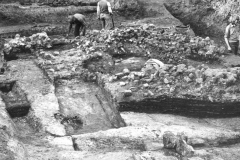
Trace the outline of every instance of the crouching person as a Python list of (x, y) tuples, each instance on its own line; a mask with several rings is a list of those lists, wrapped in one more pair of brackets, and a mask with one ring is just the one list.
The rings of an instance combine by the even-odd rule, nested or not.
[(85, 36), (86, 30), (86, 19), (84, 15), (80, 14), (73, 14), (75, 15), (71, 15), (68, 17), (69, 25), (69, 30), (67, 35), (68, 37), (70, 33), (73, 25), (75, 24), (74, 36), (76, 37), (80, 36), (81, 31), (82, 33), (82, 35)]

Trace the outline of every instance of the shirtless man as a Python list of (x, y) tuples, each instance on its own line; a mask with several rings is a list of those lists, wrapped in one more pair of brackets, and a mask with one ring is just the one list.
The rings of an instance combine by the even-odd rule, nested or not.
[(72, 25), (75, 24), (74, 36), (76, 36), (74, 37), (80, 36), (80, 32), (83, 32), (82, 35), (85, 36), (86, 28), (86, 20), (84, 15), (80, 14), (73, 14), (75, 15), (71, 15), (68, 17), (69, 25), (69, 31), (67, 35), (68, 37), (70, 33), (72, 28)]

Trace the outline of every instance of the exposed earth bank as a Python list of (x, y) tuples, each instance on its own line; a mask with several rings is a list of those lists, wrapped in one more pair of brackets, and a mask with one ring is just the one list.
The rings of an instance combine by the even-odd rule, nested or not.
[(190, 25), (193, 29), (196, 34), (202, 36), (209, 36), (215, 38), (218, 42), (223, 43), (223, 37), (225, 29), (228, 23), (228, 20), (230, 16), (235, 14), (239, 15), (239, 2), (232, 0), (224, 1), (226, 0), (211, 0), (213, 1), (205, 0), (202, 1), (198, 0), (191, 1), (189, 0), (171, 0), (165, 2), (165, 5), (168, 10), (172, 15), (180, 20), (186, 25)]

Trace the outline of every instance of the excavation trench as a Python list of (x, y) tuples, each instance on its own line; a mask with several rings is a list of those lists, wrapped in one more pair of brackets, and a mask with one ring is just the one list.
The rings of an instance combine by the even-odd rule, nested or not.
[[(1, 96), (6, 105), (6, 109), (10, 115), (21, 134), (20, 139), (29, 149), (33, 146), (49, 147), (49, 143), (41, 139), (50, 135), (55, 138), (67, 138), (64, 136), (70, 136), (70, 140), (71, 148), (77, 151), (93, 150), (94, 151), (119, 151), (123, 148), (127, 150), (143, 151), (147, 150), (145, 139), (151, 142), (157, 139), (159, 143), (163, 144), (155, 131), (162, 132), (161, 127), (168, 126), (172, 124), (178, 126), (185, 125), (181, 131), (199, 127), (203, 130), (205, 126), (220, 130), (225, 127), (205, 123), (195, 122), (196, 126), (188, 124), (192, 121), (203, 121), (208, 118), (215, 122), (214, 120), (223, 122), (222, 118), (226, 118), (230, 122), (236, 123), (240, 114), (239, 103), (215, 103), (207, 101), (203, 101), (173, 98), (169, 97), (158, 97), (154, 99), (131, 100), (127, 97), (116, 99), (121, 93), (113, 93), (111, 89), (120, 85), (118, 84), (112, 88), (106, 88), (110, 84), (106, 84), (100, 76), (93, 81), (89, 80), (81, 75), (73, 74), (68, 74), (69, 70), (65, 71), (63, 67), (62, 69), (67, 76), (61, 75), (57, 77), (48, 73), (52, 66), (56, 67), (59, 64), (66, 63), (64, 55), (60, 62), (47, 64), (45, 68), (36, 63), (36, 56), (29, 54), (20, 52), (17, 57), (10, 57), (6, 59), (10, 65), (13, 73), (18, 72), (27, 72), (33, 68), (33, 71), (23, 75), (20, 80), (7, 81), (0, 83)], [(113, 56), (107, 55), (103, 58), (87, 61), (82, 65), (87, 72), (95, 76), (95, 72), (117, 74), (127, 68), (132, 71), (140, 71), (147, 59), (142, 53), (135, 54), (129, 53), (125, 54), (129, 56)], [(207, 132), (199, 132), (203, 135), (209, 133), (203, 140), (192, 145), (197, 148), (212, 147), (223, 147), (239, 143), (239, 138), (238, 133), (233, 133), (234, 136), (229, 138), (223, 134), (218, 134), (219, 138), (209, 140), (207, 136), (211, 137), (211, 132), (216, 130), (205, 131)], [(141, 113), (151, 116), (156, 116), (163, 117), (172, 114), (169, 122), (160, 123), (162, 120), (156, 121), (148, 129), (148, 120), (144, 116), (140, 118), (140, 126), (134, 126), (134, 117), (129, 123), (120, 115), (125, 112), (130, 112), (137, 115)], [(75, 46), (69, 45), (57, 45), (52, 49), (42, 50), (51, 53), (57, 51), (61, 53), (71, 49)], [(183, 117), (192, 117), (182, 124), (174, 124)], [(61, 28), (49, 33), (57, 35), (66, 29)], [(77, 72), (80, 66), (74, 64), (72, 67)], [(21, 32), (22, 35), (28, 35), (34, 33), (35, 32)], [(237, 131), (238, 124), (234, 124), (231, 129)], [(130, 137), (140, 132), (140, 138)], [(34, 81), (22, 78), (28, 76)], [(189, 133), (196, 132), (196, 128), (189, 131)], [(17, 67), (22, 68), (26, 68), (18, 71)], [(41, 121), (41, 119), (45, 120), (46, 116), (48, 121)], [(50, 130), (43, 131), (44, 127)], [(28, 85), (21, 82), (27, 81)], [(92, 146), (84, 144), (95, 144)], [(53, 127), (49, 128), (48, 123)], [(35, 90), (40, 93), (35, 94)], [(110, 64), (115, 63), (114, 67)], [(147, 134), (151, 131), (151, 135)], [(175, 119), (171, 117), (178, 117)], [(36, 29), (36, 32), (40, 30)], [(149, 119), (154, 120), (154, 118)]]
[(10, 82), (5, 82), (1, 83), (0, 89), (1, 91), (1, 96), (6, 105), (6, 109), (11, 117), (13, 118), (18, 117), (22, 117), (27, 115), (29, 111), (30, 107), (30, 104), (27, 99), (25, 94), (24, 93), (19, 87), (14, 80)]
[[(55, 81), (55, 93), (58, 99), (58, 102), (60, 106), (60, 114), (65, 116), (62, 117), (61, 123), (63, 123), (67, 132), (67, 134), (72, 135), (95, 132), (101, 130), (107, 130), (111, 128), (115, 128), (124, 127), (124, 121), (120, 116), (117, 110), (114, 108), (112, 103), (108, 102), (105, 95), (103, 94), (101, 90), (97, 85), (92, 82), (85, 82), (80, 79), (76, 79), (59, 79)], [(74, 119), (78, 119), (78, 123), (76, 120)]]
[[(224, 117), (239, 116), (239, 111), (235, 105), (224, 106), (223, 104), (210, 104), (211, 107), (207, 104), (200, 105), (198, 101), (194, 102), (195, 106), (189, 109), (185, 104), (187, 102), (176, 99), (150, 99), (137, 102), (117, 101), (109, 90), (105, 88), (104, 84), (100, 82), (96, 83), (82, 79), (84, 77), (71, 76), (64, 78), (58, 78), (53, 80), (54, 94), (57, 99), (56, 103), (59, 107), (58, 111), (51, 112), (51, 117), (64, 127), (66, 132), (65, 136), (78, 135), (81, 137), (71, 137), (72, 149), (79, 151), (90, 150), (111, 152), (121, 150), (125, 147), (125, 150), (144, 151), (146, 150), (146, 143), (140, 138), (133, 139), (125, 137), (111, 137), (111, 135), (104, 137), (93, 136), (99, 131), (106, 132), (112, 129), (124, 129), (126, 125), (124, 119), (120, 116), (119, 112), (142, 112), (151, 115), (152, 113), (156, 114), (167, 113), (187, 116), (191, 115), (195, 118), (218, 117)], [(12, 117), (19, 117), (12, 119), (22, 135), (19, 139), (26, 145), (38, 145), (42, 147), (48, 147), (49, 143), (41, 139), (47, 135), (47, 134), (41, 131), (42, 125), (37, 119), (34, 112), (32, 112), (29, 103), (26, 104), (29, 104), (24, 106), (19, 105), (20, 108), (28, 106), (28, 110), (30, 108), (30, 112), (21, 112), (27, 110), (14, 110)], [(127, 65), (131, 70), (131, 66), (135, 71), (139, 71), (144, 64), (146, 60), (139, 57), (114, 57), (114, 61), (123, 58), (115, 68), (110, 67), (102, 68), (97, 67), (113, 61), (109, 57), (105, 59), (99, 59), (92, 62), (90, 61), (84, 66), (93, 72), (97, 69), (101, 71), (116, 73), (122, 71)], [(204, 142), (204, 144), (193, 145), (197, 149), (198, 147), (213, 146), (226, 146), (239, 143), (239, 137), (235, 137), (231, 139), (226, 138), (208, 141)], [(5, 103), (8, 104), (8, 97), (4, 98), (6, 95), (19, 89), (17, 87), (18, 81), (7, 84), (7, 83), (3, 84), (0, 88), (2, 92)], [(36, 59), (30, 58), (20, 59), (8, 61), (11, 65), (16, 64), (21, 67), (28, 64)], [(84, 146), (84, 142), (89, 143), (96, 144), (96, 147), (90, 148)], [(41, 89), (44, 95), (48, 93), (48, 87)], [(131, 63), (132, 59), (136, 59), (139, 63)], [(46, 83), (49, 84), (49, 78), (45, 77)], [(32, 93), (28, 90), (28, 98)], [(122, 60), (126, 65), (121, 64)], [(13, 115), (17, 112), (20, 115)], [(54, 137), (55, 137), (55, 134), (49, 134)], [(21, 91), (19, 95), (24, 95)], [(229, 106), (233, 110), (228, 110)], [(44, 68), (40, 69), (43, 73)], [(95, 69), (92, 68), (95, 63)], [(47, 71), (44, 76), (48, 75)], [(9, 114), (12, 114), (9, 109)], [(87, 135), (91, 133), (94, 135)], [(17, 63), (23, 61), (23, 63)]]

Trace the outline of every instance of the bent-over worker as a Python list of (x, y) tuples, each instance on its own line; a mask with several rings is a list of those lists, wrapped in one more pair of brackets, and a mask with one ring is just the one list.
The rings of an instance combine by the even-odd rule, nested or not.
[(69, 31), (67, 35), (68, 36), (70, 34), (72, 27), (73, 24), (75, 24), (74, 36), (76, 37), (81, 35), (80, 34), (82, 31), (82, 35), (85, 36), (86, 28), (86, 19), (84, 15), (80, 14), (76, 13), (78, 14), (71, 15), (68, 17), (69, 25)]

